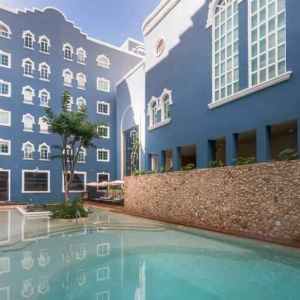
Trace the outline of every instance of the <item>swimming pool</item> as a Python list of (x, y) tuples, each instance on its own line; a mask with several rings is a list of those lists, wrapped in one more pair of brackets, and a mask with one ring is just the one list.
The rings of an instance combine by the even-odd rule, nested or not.
[(50, 220), (46, 217), (40, 218), (23, 217), (17, 210), (0, 210), (0, 300), (38, 299), (61, 300), (67, 299), (102, 300), (170, 300), (215, 300), (219, 299), (238, 300), (289, 300), (300, 300), (300, 251), (296, 249), (231, 237), (220, 234), (178, 226), (96, 210), (86, 222), (87, 228), (80, 224)]

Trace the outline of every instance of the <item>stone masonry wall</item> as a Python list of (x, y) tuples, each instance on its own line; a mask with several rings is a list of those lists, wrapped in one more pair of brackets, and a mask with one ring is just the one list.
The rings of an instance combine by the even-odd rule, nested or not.
[(153, 175), (133, 176), (125, 178), (125, 211), (131, 214), (174, 222), (222, 232), (278, 242), (300, 245), (300, 161), (292, 161), (288, 162), (275, 162), (242, 166), (164, 173)]

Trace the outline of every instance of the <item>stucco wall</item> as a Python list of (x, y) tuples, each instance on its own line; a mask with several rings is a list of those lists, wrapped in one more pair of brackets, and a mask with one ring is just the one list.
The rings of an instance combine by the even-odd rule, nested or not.
[(228, 233), (285, 243), (291, 243), (300, 245), (300, 160), (291, 162), (276, 162), (252, 165), (198, 170), (182, 172), (166, 173), (154, 175), (134, 176), (125, 178), (125, 209), (128, 213), (170, 221)]

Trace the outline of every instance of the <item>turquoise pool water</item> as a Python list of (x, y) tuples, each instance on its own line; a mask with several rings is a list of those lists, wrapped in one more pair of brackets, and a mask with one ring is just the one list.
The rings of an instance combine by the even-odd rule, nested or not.
[(16, 210), (1, 210), (0, 215), (0, 300), (40, 299), (59, 300), (77, 299), (92, 300), (204, 300), (300, 300), (300, 251), (295, 249), (230, 237), (219, 234), (130, 217), (95, 210), (86, 224), (86, 230), (82, 224), (53, 221), (46, 218), (25, 218)]

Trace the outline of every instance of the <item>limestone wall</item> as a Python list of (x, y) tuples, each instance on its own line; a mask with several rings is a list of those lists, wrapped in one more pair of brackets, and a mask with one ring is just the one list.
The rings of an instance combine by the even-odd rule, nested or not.
[(251, 165), (166, 173), (152, 175), (134, 176), (125, 178), (125, 211), (132, 214), (180, 223), (223, 232), (279, 242), (300, 245), (300, 161), (293, 161), (289, 162), (275, 162)]

